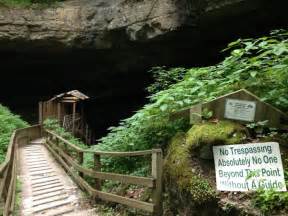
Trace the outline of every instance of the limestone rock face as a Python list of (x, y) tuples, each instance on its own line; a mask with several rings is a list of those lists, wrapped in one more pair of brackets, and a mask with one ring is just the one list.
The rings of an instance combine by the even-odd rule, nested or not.
[(248, 2), (245, 0), (141, 0), (77, 0), (75, 1), (67, 1), (60, 3), (48, 8), (33, 7), (29, 8), (19, 8), (0, 7), (0, 37), (1, 47), (12, 45), (17, 42), (31, 44), (32, 41), (34, 47), (62, 47), (102, 49), (107, 49), (119, 46), (124, 46), (130, 42), (151, 40), (186, 26), (193, 26), (197, 25), (199, 20), (208, 14), (243, 2)]

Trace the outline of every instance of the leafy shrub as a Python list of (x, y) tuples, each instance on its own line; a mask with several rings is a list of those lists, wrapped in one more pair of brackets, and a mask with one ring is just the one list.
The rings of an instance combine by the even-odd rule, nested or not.
[(14, 130), (28, 126), (28, 124), (22, 120), (21, 120), (20, 116), (12, 114), (9, 110), (9, 109), (5, 107), (0, 104), (0, 163), (1, 163), (5, 160), (7, 148), (9, 144), (10, 140), (10, 138)]
[(71, 143), (84, 149), (87, 148), (87, 145), (86, 145), (79, 139), (73, 136), (73, 134), (67, 131), (62, 127), (60, 125), (57, 119), (51, 119), (49, 118), (45, 120), (43, 124), (44, 124), (44, 128), (54, 132), (58, 135), (62, 137)]
[(288, 193), (286, 192), (277, 192), (273, 190), (263, 191), (265, 190), (260, 190), (256, 192), (256, 193), (253, 200), (255, 206), (259, 208), (263, 214), (264, 215), (270, 215), (277, 211), (287, 211), (288, 199)]
[(187, 71), (187, 69), (183, 68), (173, 68), (168, 70), (165, 66), (161, 66), (163, 67), (155, 67), (148, 71), (150, 73), (151, 73), (154, 79), (154, 83), (150, 85), (147, 89), (149, 93), (154, 94), (162, 90), (168, 89), (171, 85), (181, 81), (183, 80), (185, 75)]

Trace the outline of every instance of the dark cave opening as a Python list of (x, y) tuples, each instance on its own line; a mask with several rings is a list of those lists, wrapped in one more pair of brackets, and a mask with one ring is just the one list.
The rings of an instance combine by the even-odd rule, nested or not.
[[(46, 51), (45, 47), (41, 50), (26, 49), (21, 52), (21, 47), (14, 51), (0, 48), (1, 75), (0, 96), (0, 102), (32, 124), (38, 122), (38, 101), (47, 99), (57, 94), (70, 90), (77, 89), (91, 97), (86, 107), (86, 113), (88, 117), (88, 122), (93, 129), (97, 138), (104, 136), (107, 132), (108, 127), (117, 125), (120, 120), (130, 116), (148, 101), (145, 88), (153, 81), (148, 71), (152, 66), (183, 67), (205, 66), (215, 64), (223, 60), (226, 54), (220, 52), (228, 43), (241, 37), (257, 37), (267, 34), (273, 29), (285, 28), (287, 24), (287, 14), (266, 7), (262, 10), (252, 8), (247, 14), (237, 14), (233, 17), (220, 17), (214, 14), (200, 21), (199, 27), (186, 27), (149, 41), (139, 42), (129, 42), (117, 49), (105, 50), (81, 50), (69, 49), (61, 51)], [(212, 20), (211, 17), (219, 17)]]

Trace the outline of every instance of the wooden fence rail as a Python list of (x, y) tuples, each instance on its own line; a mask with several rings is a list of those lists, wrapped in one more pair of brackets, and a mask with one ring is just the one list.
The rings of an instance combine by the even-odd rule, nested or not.
[(0, 214), (4, 216), (8, 216), (12, 214), (15, 206), (16, 191), (17, 173), (17, 153), (18, 145), (26, 144), (31, 140), (41, 137), (41, 128), (40, 124), (35, 126), (29, 127), (22, 129), (15, 130), (11, 136), (7, 151), (5, 160), (0, 166), (0, 196), (1, 210)]
[[(107, 152), (87, 150), (74, 145), (58, 135), (48, 130), (45, 130), (46, 142), (47, 148), (72, 177), (81, 189), (85, 190), (91, 197), (126, 205), (130, 207), (140, 209), (151, 213), (158, 216), (162, 215), (162, 159), (162, 149), (156, 149), (143, 151), (127, 152)], [(101, 172), (101, 161), (100, 163), (101, 156), (121, 157), (140, 156), (144, 156), (146, 155), (151, 155), (152, 172), (151, 177), (142, 177), (125, 175), (105, 172)], [(101, 191), (101, 180), (110, 180), (119, 182), (144, 186), (152, 189), (152, 203), (137, 200)], [(94, 155), (94, 169), (83, 168), (84, 153), (89, 153)], [(96, 183), (92, 186), (85, 180), (84, 175), (94, 179)]]

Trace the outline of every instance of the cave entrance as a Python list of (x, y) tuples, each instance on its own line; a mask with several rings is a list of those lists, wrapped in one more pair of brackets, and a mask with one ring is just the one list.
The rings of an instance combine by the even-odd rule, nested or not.
[[(2, 93), (0, 95), (0, 103), (7, 106), (14, 112), (20, 115), (31, 124), (38, 123), (38, 102), (48, 100), (52, 97), (61, 93), (76, 89), (84, 93), (90, 97), (85, 103), (85, 113), (87, 117), (87, 122), (93, 130), (95, 135), (95, 140), (107, 134), (107, 129), (111, 126), (116, 126), (120, 120), (129, 117), (134, 112), (142, 107), (147, 101), (146, 97), (147, 93), (145, 89), (151, 80), (147, 72), (149, 65), (147, 67), (142, 64), (138, 64), (127, 66), (125, 62), (119, 62), (121, 56), (125, 59), (124, 53), (115, 54), (117, 57), (110, 59), (111, 53), (104, 53), (101, 51), (72, 51), (60, 53), (53, 53), (33, 52), (27, 53), (2, 51), (0, 54), (2, 75), (0, 89)], [(133, 64), (133, 60), (130, 59)]]

